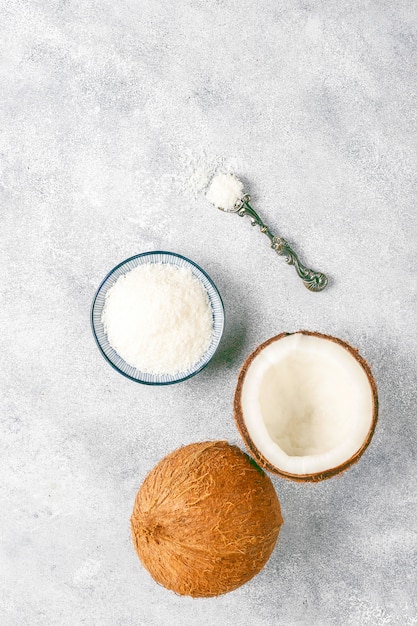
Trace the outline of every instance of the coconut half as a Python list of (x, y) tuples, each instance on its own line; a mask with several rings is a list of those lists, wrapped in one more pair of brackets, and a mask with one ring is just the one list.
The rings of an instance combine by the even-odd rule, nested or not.
[(247, 447), (258, 463), (266, 469), (282, 476), (301, 481), (319, 481), (340, 473), (356, 462), (370, 443), (377, 422), (378, 404), (376, 384), (369, 367), (358, 351), (339, 339), (318, 333), (301, 331), (293, 334), (283, 333), (264, 342), (248, 357), (240, 372), (234, 400), (235, 421)]

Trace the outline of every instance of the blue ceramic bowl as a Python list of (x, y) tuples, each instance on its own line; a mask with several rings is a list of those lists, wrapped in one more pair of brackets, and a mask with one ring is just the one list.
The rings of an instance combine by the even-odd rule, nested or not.
[[(150, 385), (165, 385), (180, 382), (193, 376), (202, 370), (209, 362), (215, 353), (220, 342), (224, 327), (224, 308), (219, 292), (210, 277), (194, 262), (178, 254), (167, 252), (158, 251), (139, 254), (124, 261), (112, 269), (99, 286), (93, 300), (91, 312), (91, 322), (94, 337), (100, 351), (109, 364), (120, 373), (130, 379), (137, 382)], [(163, 263), (175, 265), (179, 267), (188, 267), (196, 278), (200, 280), (206, 290), (213, 314), (213, 336), (209, 348), (200, 360), (193, 368), (180, 373), (176, 376), (168, 375), (159, 376), (142, 372), (126, 363), (110, 345), (101, 320), (107, 292), (120, 276), (130, 271), (140, 265), (151, 263)]]

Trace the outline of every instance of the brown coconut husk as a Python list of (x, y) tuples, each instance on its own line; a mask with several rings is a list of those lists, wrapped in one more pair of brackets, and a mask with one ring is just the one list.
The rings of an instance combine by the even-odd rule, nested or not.
[(279, 502), (270, 478), (240, 449), (222, 440), (188, 445), (173, 452), (158, 463), (145, 479), (137, 495), (131, 520), (132, 535), (136, 551), (143, 565), (157, 582), (181, 595), (196, 597), (209, 597), (227, 593), (248, 581), (260, 571), (271, 555), (283, 522)]
[(377, 423), (378, 415), (378, 396), (376, 383), (368, 364), (360, 355), (357, 349), (340, 339), (332, 336), (316, 332), (302, 330), (297, 333), (313, 336), (332, 341), (346, 349), (360, 364), (367, 375), (373, 398), (373, 415), (371, 427), (361, 447), (352, 457), (342, 464), (323, 472), (312, 474), (293, 474), (286, 472), (271, 464), (263, 455), (253, 442), (246, 427), (241, 402), (241, 395), (245, 376), (254, 358), (265, 348), (270, 344), (294, 333), (281, 333), (269, 339), (256, 348), (245, 361), (238, 375), (238, 381), (234, 397), (234, 416), (237, 427), (249, 452), (260, 466), (269, 471), (282, 477), (299, 482), (318, 482), (332, 477), (345, 471), (358, 461), (370, 443)]

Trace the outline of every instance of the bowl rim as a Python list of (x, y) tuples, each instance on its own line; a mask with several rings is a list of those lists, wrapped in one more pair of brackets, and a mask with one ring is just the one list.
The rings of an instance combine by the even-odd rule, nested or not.
[[(152, 386), (163, 386), (175, 384), (190, 379), (203, 370), (209, 364), (216, 353), (221, 341), (223, 335), (225, 324), (225, 311), (223, 301), (219, 291), (210, 276), (196, 263), (190, 259), (178, 253), (160, 250), (155, 250), (136, 254), (123, 260), (111, 269), (101, 281), (94, 295), (90, 309), (90, 323), (94, 339), (100, 353), (106, 361), (110, 364), (112, 368), (125, 377), (137, 383)], [(122, 266), (138, 258), (159, 254), (176, 257), (181, 259), (193, 266), (204, 275), (218, 296), (222, 314), (222, 325), (221, 330), (216, 347), (210, 358), (197, 369), (183, 377), (170, 381), (147, 381), (136, 378), (120, 369), (108, 356), (105, 352), (97, 336), (94, 320), (94, 311), (97, 298), (104, 284), (113, 273)]]

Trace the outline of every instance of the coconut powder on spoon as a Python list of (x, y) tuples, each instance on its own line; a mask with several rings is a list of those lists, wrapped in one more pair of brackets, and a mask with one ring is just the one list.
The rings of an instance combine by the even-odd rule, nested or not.
[(226, 211), (232, 211), (237, 201), (243, 197), (243, 183), (231, 173), (223, 173), (215, 176), (211, 182), (206, 195), (207, 198), (213, 205)]
[(121, 276), (107, 292), (105, 305), (102, 316), (102, 321), (110, 344), (125, 362), (143, 372), (158, 375), (174, 375), (188, 370), (197, 364), (209, 347), (213, 336), (213, 317), (207, 293), (201, 282), (194, 276), (189, 268), (175, 266), (168, 264), (157, 263), (141, 265)]

